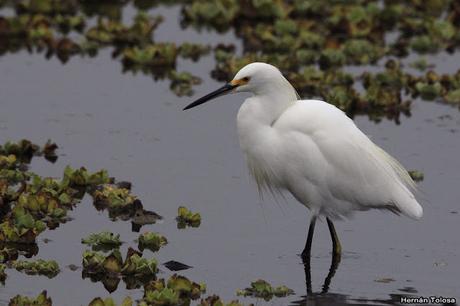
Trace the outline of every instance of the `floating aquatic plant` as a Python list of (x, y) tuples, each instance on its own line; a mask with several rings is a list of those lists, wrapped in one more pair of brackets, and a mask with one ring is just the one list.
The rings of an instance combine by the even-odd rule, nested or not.
[[(112, 298), (108, 298), (104, 299), (100, 298), (95, 298), (87, 305), (90, 306), (115, 306), (119, 305), (115, 303)], [(131, 298), (130, 297), (126, 297), (119, 306), (132, 306), (133, 304), (133, 302)]]
[(261, 298), (265, 299), (266, 301), (271, 300), (274, 296), (279, 297), (283, 297), (294, 294), (293, 290), (292, 290), (285, 286), (273, 287), (267, 282), (264, 280), (258, 279), (260, 280), (255, 281), (251, 283), (251, 287), (241, 290), (237, 290), (237, 295), (244, 296), (249, 296)]
[(199, 227), (201, 223), (201, 217), (199, 213), (194, 213), (187, 209), (186, 207), (180, 206), (178, 209), (178, 216), (176, 217), (177, 225), (178, 228), (184, 228), (187, 226), (195, 227)]
[(10, 300), (8, 306), (52, 306), (52, 300), (51, 298), (47, 296), (47, 290), (43, 290), (37, 297), (33, 298), (25, 296), (19, 295), (17, 295), (11, 299)]
[(64, 176), (62, 184), (66, 186), (73, 187), (95, 188), (97, 186), (110, 183), (112, 180), (108, 175), (107, 170), (101, 170), (97, 172), (93, 173), (87, 172), (86, 168), (82, 167), (78, 169), (74, 169), (69, 166), (67, 166), (64, 171)]
[[(65, 2), (42, 0), (38, 1), (20, 1), (14, 5), (16, 15), (0, 18), (1, 54), (26, 49), (45, 53), (47, 59), (55, 55), (64, 63), (74, 56), (95, 56), (99, 50), (108, 46), (114, 47), (113, 58), (121, 58), (124, 71), (141, 71), (157, 79), (170, 79), (170, 89), (178, 95), (190, 95), (197, 79), (188, 73), (178, 75), (175, 71), (178, 55), (196, 61), (210, 50), (209, 46), (189, 43), (179, 44), (166, 41), (161, 42), (154, 40), (155, 30), (164, 18), (143, 12), (162, 3), (181, 6), (181, 27), (207, 28), (222, 31), (232, 28), (243, 44), (243, 52), (237, 55), (223, 52), (222, 48), (214, 48), (216, 66), (212, 74), (215, 79), (228, 81), (242, 65), (252, 61), (267, 61), (280, 68), (290, 78), (300, 80), (305, 67), (311, 65), (327, 70), (337, 69), (347, 65), (360, 65), (377, 64), (387, 56), (406, 57), (412, 52), (421, 53), (455, 52), (460, 44), (457, 33), (459, 29), (459, 4), (449, 1), (430, 1), (424, 6), (397, 1), (381, 3), (375, 0), (364, 3), (328, 1), (323, 2), (252, 0), (220, 0), (206, 1), (200, 0), (134, 1), (134, 8), (138, 9), (131, 23), (125, 24), (121, 18), (122, 10), (131, 1), (99, 2), (89, 1)], [(388, 106), (383, 103), (367, 103), (365, 96), (357, 98), (352, 84), (338, 88), (331, 83), (326, 82), (311, 88), (318, 96), (343, 108), (343, 104), (354, 105), (347, 111), (350, 115), (365, 113), (377, 121), (382, 115), (397, 121), (400, 113), (408, 114), (409, 104), (402, 110), (393, 106), (399, 104), (398, 94), (393, 93), (386, 98)], [(443, 90), (438, 93), (439, 85), (423, 84), (410, 90), (423, 99), (435, 99), (456, 105), (460, 104), (456, 94), (449, 92), (459, 88), (447, 88), (441, 84)], [(96, 21), (95, 25), (86, 20), (94, 17)], [(300, 88), (301, 94), (312, 94)], [(395, 39), (386, 39), (390, 33)]]
[(205, 285), (196, 283), (190, 280), (185, 277), (174, 274), (166, 281), (164, 279), (154, 280), (145, 285), (145, 289), (144, 296), (139, 305), (150, 306), (171, 305), (189, 305), (191, 300), (195, 300), (201, 297), (201, 294), (205, 293), (206, 289)]
[(115, 185), (104, 184), (99, 187), (94, 191), (92, 195), (97, 206), (107, 207), (114, 210), (121, 210), (125, 209), (130, 206), (133, 206), (136, 199), (136, 197), (131, 194), (129, 189), (124, 188), (120, 188)]
[(201, 79), (187, 72), (177, 72), (173, 69), (170, 73), (169, 77), (171, 80), (171, 84), (170, 86), (171, 90), (179, 96), (183, 96), (185, 95), (189, 96), (193, 94), (192, 86), (195, 85), (201, 84)]
[(409, 172), (409, 174), (413, 180), (417, 182), (422, 181), (423, 181), (424, 177), (424, 176), (423, 172), (416, 170), (407, 171)]
[(211, 51), (211, 47), (207, 45), (204, 45), (192, 43), (186, 43), (188, 42), (181, 44), (179, 48), (179, 55), (184, 58), (191, 59), (194, 61), (198, 61), (199, 60), (201, 56), (206, 55)]
[(141, 253), (129, 248), (124, 262), (119, 251), (115, 250), (107, 256), (102, 253), (93, 251), (85, 251), (83, 254), (83, 261), (82, 261), (84, 272), (90, 274), (100, 274), (98, 273), (117, 275), (135, 275), (140, 277), (149, 276), (155, 276), (157, 272), (157, 261), (153, 258), (149, 259), (143, 258)]
[[(199, 306), (243, 306), (238, 300), (234, 300), (228, 303), (224, 303), (219, 296), (215, 295), (211, 295), (213, 296), (209, 296), (206, 298), (201, 300), (200, 304), (197, 305)], [(251, 306), (254, 304), (250, 304), (247, 306)]]
[(121, 279), (125, 282), (128, 289), (138, 288), (156, 277), (156, 273), (158, 272), (157, 263), (154, 258), (149, 259), (143, 258), (141, 253), (129, 248), (124, 262), (119, 250), (114, 250), (108, 256), (100, 252), (90, 251), (83, 252), (83, 270), (82, 272), (83, 278), (89, 277), (94, 282), (102, 282), (105, 288), (111, 293), (116, 290)]
[(36, 238), (39, 234), (45, 230), (46, 226), (44, 222), (40, 220), (35, 220), (32, 215), (26, 212), (23, 208), (19, 207), (14, 207), (11, 215), (11, 219), (6, 220), (0, 224), (0, 242), (9, 242), (29, 244), (35, 243)]
[(0, 283), (4, 283), (7, 277), (7, 275), (5, 271), (6, 269), (6, 265), (4, 264), (0, 264)]
[(120, 239), (120, 235), (119, 234), (115, 234), (111, 232), (104, 231), (104, 232), (90, 234), (88, 237), (82, 239), (81, 242), (90, 246), (95, 250), (109, 250), (114, 248), (118, 248), (122, 243)]
[(18, 258), (19, 252), (16, 247), (5, 245), (4, 244), (0, 246), (0, 264), (2, 264), (8, 262), (12, 260), (16, 260)]
[(126, 65), (135, 65), (155, 67), (160, 66), (174, 66), (178, 52), (175, 44), (169, 43), (162, 43), (160, 44), (152, 44), (142, 47), (143, 48), (138, 47), (128, 48), (124, 50), (123, 55), (123, 60)]
[(138, 239), (138, 244), (139, 250), (143, 251), (144, 249), (148, 249), (154, 252), (158, 251), (160, 248), (168, 243), (166, 237), (154, 232), (145, 232), (140, 235)]
[(20, 260), (12, 262), (12, 266), (17, 270), (25, 273), (29, 275), (44, 275), (50, 278), (54, 278), (58, 273), (59, 275), (60, 270), (59, 266), (57, 262), (53, 260), (48, 261), (40, 259), (34, 261), (24, 261)]

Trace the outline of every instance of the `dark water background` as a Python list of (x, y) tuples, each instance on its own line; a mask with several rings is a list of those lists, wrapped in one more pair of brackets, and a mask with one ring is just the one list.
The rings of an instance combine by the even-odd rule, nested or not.
[[(111, 176), (134, 183), (133, 191), (143, 202), (145, 207), (165, 216), (163, 223), (143, 227), (167, 235), (169, 244), (155, 255), (161, 263), (173, 259), (195, 267), (182, 273), (193, 280), (208, 283), (208, 293), (217, 293), (226, 301), (236, 298), (234, 291), (261, 277), (275, 285), (285, 284), (296, 291), (296, 296), (270, 301), (268, 305), (304, 304), (305, 276), (298, 254), (303, 247), (309, 218), (307, 210), (290, 197), (277, 202), (268, 196), (261, 200), (248, 174), (237, 140), (235, 117), (244, 95), (227, 96), (202, 108), (187, 112), (180, 111), (191, 99), (177, 97), (171, 93), (166, 82), (154, 82), (146, 75), (121, 74), (121, 65), (111, 59), (109, 49), (94, 58), (73, 58), (67, 65), (24, 52), (2, 56), (0, 62), (0, 142), (25, 138), (41, 144), (52, 138), (59, 146), (59, 159), (54, 165), (37, 158), (32, 164), (32, 170), (44, 176), (61, 176), (65, 165), (84, 166), (91, 170), (108, 169)], [(410, 118), (401, 118), (401, 125), (384, 120), (377, 125), (364, 117), (355, 118), (356, 124), (378, 144), (401, 161), (407, 168), (424, 171), (425, 180), (419, 184), (425, 216), (419, 222), (381, 212), (358, 213), (353, 219), (336, 224), (343, 246), (342, 261), (331, 284), (330, 294), (324, 297), (312, 297), (308, 305), (355, 304), (390, 304), (402, 294), (437, 295), (460, 298), (459, 229), (460, 213), (460, 112), (451, 106), (415, 100)], [(81, 254), (85, 248), (79, 241), (92, 232), (108, 230), (121, 234), (124, 250), (139, 234), (131, 232), (130, 222), (111, 222), (105, 212), (96, 212), (89, 198), (85, 198), (70, 215), (75, 219), (39, 236), (52, 240), (47, 243), (39, 242), (40, 251), (37, 258), (57, 259), (63, 271), (53, 279), (22, 274), (9, 269), (6, 284), (0, 291), (0, 303), (6, 303), (15, 294), (35, 295), (46, 288), (55, 305), (87, 305), (94, 297), (110, 295), (101, 284), (81, 279), (81, 269), (74, 272), (65, 267), (70, 264), (81, 266)], [(178, 11), (173, 8), (155, 10), (167, 17), (155, 34), (156, 40), (213, 42), (218, 36), (220, 41), (236, 42), (231, 32), (222, 37), (214, 33), (179, 30), (177, 25)], [(319, 292), (330, 265), (330, 240), (325, 222), (319, 222), (313, 243), (312, 268), (313, 290)], [(220, 86), (208, 76), (215, 63), (211, 55), (196, 63), (180, 59), (177, 70), (187, 70), (203, 78), (203, 84), (196, 89), (196, 97)], [(178, 230), (174, 218), (178, 205), (184, 205), (202, 214), (202, 226), (196, 229)], [(438, 72), (452, 72), (460, 68), (460, 57), (440, 56), (433, 58)], [(140, 299), (142, 290), (127, 290), (121, 282), (119, 288), (112, 296), (119, 301), (128, 294)], [(263, 306), (264, 300), (240, 299)], [(395, 280), (388, 283), (374, 282), (382, 277)], [(162, 277), (172, 273), (163, 268)]]

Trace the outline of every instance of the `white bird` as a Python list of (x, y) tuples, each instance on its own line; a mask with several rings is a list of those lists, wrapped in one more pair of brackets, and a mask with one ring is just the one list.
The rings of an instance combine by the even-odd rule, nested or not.
[(300, 100), (296, 91), (277, 68), (265, 63), (251, 63), (242, 68), (231, 81), (222, 87), (188, 105), (184, 110), (197, 106), (223, 94), (237, 92), (249, 92), (254, 95), (246, 99), (240, 108), (237, 117), (237, 123), (240, 146), (245, 155), (249, 169), (260, 190), (280, 191), (287, 190), (302, 204), (311, 210), (312, 215), (306, 244), (301, 258), (309, 258), (311, 253), (311, 244), (317, 216), (325, 216), (328, 224), (333, 244), (333, 254), (340, 256), (341, 246), (332, 221), (348, 215), (354, 211), (368, 210), (372, 208), (389, 210), (395, 213), (401, 213), (413, 219), (420, 219), (423, 214), (423, 209), (414, 196), (415, 185), (408, 173), (400, 163), (375, 144), (340, 110), (334, 106), (323, 101), (315, 100)]

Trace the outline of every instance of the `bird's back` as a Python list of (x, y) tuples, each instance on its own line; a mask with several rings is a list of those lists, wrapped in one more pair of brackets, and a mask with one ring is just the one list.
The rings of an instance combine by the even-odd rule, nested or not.
[(424, 212), (412, 193), (414, 184), (407, 172), (396, 160), (376, 145), (363, 133), (356, 126), (352, 120), (334, 106), (322, 101), (314, 100), (300, 100), (287, 109), (283, 113), (273, 125), (278, 135), (280, 150), (277, 150), (279, 167), (273, 169), (284, 169), (277, 174), (283, 176), (282, 180), (288, 182), (285, 187), (300, 201), (318, 213), (333, 217), (340, 217), (348, 214), (354, 210), (366, 210), (372, 208), (386, 208), (396, 212), (401, 212), (409, 217), (419, 219)]

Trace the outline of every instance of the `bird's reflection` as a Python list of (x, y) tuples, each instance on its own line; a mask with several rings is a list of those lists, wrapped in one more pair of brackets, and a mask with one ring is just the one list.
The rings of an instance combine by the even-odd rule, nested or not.
[[(331, 282), (339, 266), (341, 259), (341, 254), (336, 252), (332, 252), (332, 256), (331, 263), (328, 274), (325, 279), (323, 284), (321, 294), (324, 294), (328, 292)], [(302, 261), (304, 269), (306, 282), (306, 288), (308, 296), (313, 294), (312, 286), (311, 271), (311, 266), (310, 262), (311, 260), (311, 256), (306, 257), (302, 257)]]
[(341, 254), (336, 252), (332, 252), (332, 259), (328, 273), (324, 281), (320, 292), (313, 292), (312, 288), (311, 267), (310, 262), (311, 256), (302, 258), (302, 261), (305, 274), (306, 288), (307, 294), (299, 300), (291, 302), (291, 306), (313, 306), (332, 305), (341, 306), (384, 305), (401, 305), (401, 297), (414, 297), (409, 293), (417, 293), (416, 289), (411, 287), (407, 287), (398, 290), (410, 294), (389, 294), (389, 299), (376, 299), (352, 298), (348, 295), (328, 292), (333, 278), (338, 268), (341, 261)]

